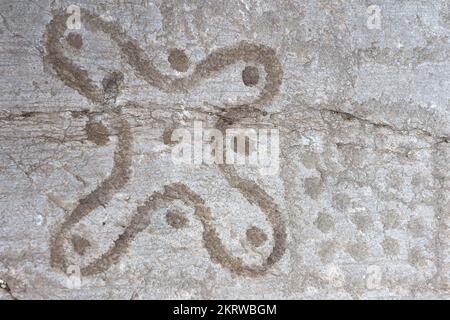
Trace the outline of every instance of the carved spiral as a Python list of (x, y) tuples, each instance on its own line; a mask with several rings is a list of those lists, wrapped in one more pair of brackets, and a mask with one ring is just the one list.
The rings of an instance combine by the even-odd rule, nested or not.
[[(134, 238), (151, 223), (152, 213), (160, 208), (164, 208), (170, 201), (179, 200), (194, 209), (195, 215), (202, 223), (204, 244), (213, 262), (217, 263), (237, 274), (247, 276), (256, 276), (264, 274), (267, 270), (281, 259), (286, 249), (286, 229), (280, 210), (271, 197), (253, 181), (241, 178), (233, 167), (228, 165), (218, 165), (221, 171), (231, 187), (239, 189), (247, 201), (258, 206), (265, 215), (273, 230), (273, 246), (271, 252), (261, 265), (248, 265), (239, 258), (232, 255), (223, 244), (212, 223), (211, 211), (200, 196), (182, 183), (166, 185), (163, 191), (151, 194), (132, 216), (131, 221), (109, 250), (81, 269), (82, 275), (90, 275), (102, 272), (117, 262)], [(133, 68), (136, 75), (155, 87), (165, 92), (186, 92), (197, 86), (204, 80), (211, 77), (225, 68), (240, 61), (262, 66), (266, 74), (264, 87), (252, 103), (228, 109), (225, 114), (217, 123), (216, 127), (223, 131), (232, 123), (238, 122), (243, 113), (262, 113), (262, 108), (270, 103), (278, 92), (282, 81), (283, 72), (274, 50), (264, 45), (244, 42), (214, 51), (203, 60), (197, 63), (192, 73), (185, 77), (173, 79), (159, 71), (135, 40), (131, 38), (115, 23), (103, 20), (97, 15), (81, 8), (83, 25), (92, 32), (103, 31), (120, 49), (124, 60)], [(110, 174), (97, 188), (79, 200), (77, 206), (65, 218), (51, 241), (51, 265), (64, 270), (70, 265), (64, 249), (64, 238), (72, 227), (98, 207), (107, 205), (114, 195), (123, 188), (131, 179), (132, 154), (133, 138), (129, 124), (120, 117), (120, 112), (113, 112), (118, 128), (117, 132), (118, 140), (114, 155), (114, 164)], [(66, 32), (67, 13), (56, 13), (46, 29), (46, 52), (45, 61), (50, 64), (59, 78), (67, 85), (94, 103), (99, 104), (108, 104), (108, 92), (92, 80), (89, 73), (66, 56), (61, 41)], [(244, 70), (243, 75), (252, 80), (251, 70)]]

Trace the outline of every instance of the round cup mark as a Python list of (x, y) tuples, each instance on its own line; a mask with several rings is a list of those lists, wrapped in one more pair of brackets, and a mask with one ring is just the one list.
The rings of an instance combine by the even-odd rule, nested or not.
[(247, 86), (251, 87), (257, 85), (259, 81), (259, 71), (257, 67), (251, 66), (246, 66), (242, 72), (242, 77), (243, 83)]
[(180, 229), (186, 227), (188, 222), (187, 218), (183, 216), (183, 214), (177, 211), (169, 211), (166, 215), (166, 222), (172, 227), (176, 229)]
[(100, 123), (92, 122), (90, 122), (86, 125), (85, 129), (87, 136), (87, 140), (91, 141), (100, 146), (102, 146), (106, 145), (109, 141), (109, 131), (107, 127)]
[(73, 235), (71, 239), (72, 245), (75, 251), (76, 252), (81, 255), (84, 255), (87, 249), (91, 246), (90, 242), (86, 239), (78, 235)]
[(263, 245), (268, 239), (267, 235), (264, 232), (264, 231), (257, 227), (253, 226), (251, 228), (247, 229), (246, 234), (247, 239), (251, 245), (252, 244), (255, 247), (259, 247)]
[(179, 72), (186, 72), (189, 68), (189, 59), (186, 54), (183, 50), (178, 49), (174, 48), (176, 49), (171, 49), (169, 53), (168, 60), (170, 64), (173, 69)]

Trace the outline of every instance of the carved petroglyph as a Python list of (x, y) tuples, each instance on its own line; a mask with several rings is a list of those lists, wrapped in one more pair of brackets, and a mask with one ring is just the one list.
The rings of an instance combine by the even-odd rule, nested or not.
[(173, 69), (179, 72), (186, 72), (189, 68), (189, 59), (183, 50), (177, 49), (171, 49), (168, 58), (168, 60), (170, 64)]
[[(67, 57), (61, 39), (65, 39), (70, 45), (78, 50), (84, 46), (82, 36), (71, 33), (65, 38), (67, 13), (56, 13), (46, 30), (46, 62), (50, 64), (58, 77), (67, 85), (94, 103), (104, 106), (118, 128), (114, 131), (96, 123), (88, 124), (86, 129), (89, 139), (100, 146), (108, 143), (110, 132), (117, 132), (117, 144), (114, 156), (114, 164), (110, 174), (97, 188), (79, 200), (74, 210), (67, 215), (51, 241), (51, 265), (65, 271), (70, 264), (66, 248), (69, 243), (80, 255), (92, 244), (79, 236), (71, 236), (70, 231), (78, 222), (100, 206), (105, 207), (117, 192), (130, 182), (132, 169), (133, 139), (129, 123), (121, 117), (120, 107), (116, 106), (116, 100), (125, 77), (118, 70), (106, 76), (100, 85), (94, 82), (88, 72)], [(174, 79), (161, 73), (154, 65), (143, 49), (116, 24), (102, 19), (97, 14), (81, 9), (82, 25), (92, 32), (102, 31), (120, 48), (123, 60), (132, 67), (136, 75), (155, 87), (165, 92), (186, 92), (233, 64), (241, 61), (249, 65), (242, 71), (242, 80), (246, 86), (253, 86), (262, 81), (257, 65), (265, 69), (264, 85), (258, 95), (251, 104), (228, 107), (220, 107), (216, 127), (223, 131), (230, 126), (239, 123), (242, 118), (248, 117), (256, 119), (267, 114), (261, 109), (270, 103), (279, 90), (283, 75), (282, 68), (276, 57), (274, 50), (264, 45), (245, 42), (216, 50), (194, 66), (192, 73), (184, 77)], [(273, 231), (273, 243), (271, 252), (260, 265), (248, 265), (241, 258), (233, 256), (225, 246), (212, 223), (211, 209), (207, 207), (203, 199), (186, 185), (181, 183), (166, 185), (163, 191), (154, 193), (136, 210), (125, 229), (105, 252), (81, 268), (82, 275), (90, 275), (105, 271), (118, 261), (135, 237), (148, 227), (156, 210), (166, 208), (170, 202), (177, 200), (194, 209), (195, 217), (201, 221), (203, 228), (203, 243), (212, 261), (239, 275), (246, 276), (257, 276), (262, 275), (281, 259), (286, 249), (286, 229), (281, 212), (273, 199), (260, 187), (254, 182), (240, 177), (232, 166), (219, 165), (220, 170), (230, 186), (240, 191), (247, 201), (258, 206), (264, 214)], [(189, 59), (181, 49), (174, 49), (170, 51), (168, 60), (174, 70), (185, 73), (189, 68)], [(268, 235), (258, 228), (254, 227), (247, 230), (247, 239), (253, 246), (258, 247), (268, 240)], [(166, 217), (167, 223), (177, 229), (185, 227), (189, 222), (180, 212), (168, 211)], [(168, 134), (163, 134), (164, 143), (169, 144)]]
[(248, 240), (253, 246), (258, 247), (264, 244), (267, 240), (267, 235), (259, 228), (254, 226), (248, 229), (247, 228), (246, 235)]
[[(262, 106), (268, 104), (278, 92), (282, 79), (282, 68), (276, 57), (274, 50), (266, 46), (243, 41), (234, 46), (219, 49), (213, 52), (205, 59), (197, 64), (192, 74), (183, 78), (172, 79), (167, 75), (162, 74), (154, 65), (151, 60), (135, 40), (127, 36), (121, 28), (112, 22), (103, 20), (97, 15), (81, 8), (82, 22), (84, 27), (93, 32), (99, 30), (108, 35), (112, 41), (116, 43), (121, 50), (124, 59), (134, 70), (136, 74), (153, 86), (168, 92), (185, 92), (197, 86), (203, 80), (214, 75), (228, 66), (232, 65), (239, 61), (249, 62), (263, 66), (266, 72), (265, 85), (260, 94), (252, 104), (254, 106)], [(89, 77), (89, 73), (76, 64), (64, 54), (64, 48), (61, 41), (67, 29), (66, 22), (68, 16), (65, 12), (55, 16), (48, 26), (46, 34), (47, 38), (46, 43), (47, 54), (46, 59), (53, 67), (59, 77), (63, 80), (65, 84), (74, 89), (94, 102), (103, 103), (103, 90)]]
[(58, 231), (53, 237), (51, 244), (51, 262), (54, 267), (58, 267), (62, 270), (66, 270), (69, 264), (64, 251), (64, 239), (67, 235), (69, 230), (75, 225), (84, 217), (100, 206), (105, 206), (112, 198), (116, 192), (122, 188), (129, 182), (131, 175), (131, 169), (133, 137), (132, 137), (129, 125), (125, 120), (119, 120), (118, 141), (114, 156), (114, 164), (110, 176), (106, 179), (93, 191), (79, 200), (78, 204), (75, 208), (64, 220)]

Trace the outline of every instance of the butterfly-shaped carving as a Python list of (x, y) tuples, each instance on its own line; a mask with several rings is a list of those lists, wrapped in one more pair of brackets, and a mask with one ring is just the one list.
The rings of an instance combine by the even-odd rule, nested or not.
[[(211, 210), (202, 198), (183, 183), (177, 183), (164, 186), (162, 191), (151, 194), (133, 215), (128, 225), (108, 250), (80, 270), (83, 275), (90, 275), (103, 272), (118, 261), (136, 235), (148, 227), (151, 222), (152, 213), (161, 208), (165, 208), (170, 201), (179, 200), (194, 210), (196, 217), (202, 222), (204, 244), (213, 262), (217, 263), (237, 274), (247, 276), (255, 276), (262, 275), (281, 259), (286, 249), (286, 230), (281, 212), (271, 197), (259, 186), (254, 182), (240, 177), (232, 165), (219, 164), (219, 168), (231, 187), (237, 188), (250, 203), (258, 206), (264, 214), (273, 231), (273, 244), (271, 252), (260, 265), (248, 265), (240, 258), (235, 256), (226, 249), (212, 223)], [(99, 207), (107, 205), (115, 194), (121, 190), (131, 180), (133, 137), (129, 123), (120, 116), (120, 106), (115, 105), (115, 84), (123, 79), (121, 72), (115, 72), (104, 78), (101, 85), (96, 84), (89, 72), (69, 58), (61, 39), (65, 38), (75, 46), (79, 45), (81, 40), (72, 34), (68, 38), (66, 22), (69, 16), (66, 12), (56, 12), (47, 27), (45, 36), (46, 52), (45, 61), (51, 65), (59, 79), (95, 104), (112, 106), (111, 113), (118, 121), (118, 140), (114, 155), (114, 164), (110, 174), (97, 188), (79, 200), (75, 208), (67, 215), (51, 241), (51, 265), (65, 271), (70, 264), (65, 248), (65, 240), (71, 229), (82, 219)], [(205, 80), (228, 67), (241, 61), (263, 67), (266, 75), (263, 86), (259, 94), (251, 103), (224, 108), (215, 127), (222, 131), (233, 124), (237, 124), (242, 117), (262, 114), (264, 106), (270, 104), (280, 88), (283, 72), (274, 50), (264, 45), (247, 42), (240, 42), (233, 46), (218, 49), (199, 62), (188, 76), (174, 79), (160, 72), (154, 65), (143, 49), (115, 23), (103, 19), (94, 13), (81, 9), (82, 23), (85, 28), (94, 33), (101, 31), (120, 48), (124, 60), (134, 71), (137, 76), (163, 92), (187, 92)], [(244, 80), (251, 84), (254, 79), (251, 69), (244, 72)], [(262, 230), (248, 230), (256, 234)]]

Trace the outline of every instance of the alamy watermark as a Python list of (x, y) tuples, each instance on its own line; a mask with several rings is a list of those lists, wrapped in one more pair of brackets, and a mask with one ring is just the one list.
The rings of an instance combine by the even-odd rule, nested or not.
[(174, 164), (214, 165), (215, 164), (237, 165), (254, 167), (258, 169), (261, 175), (274, 175), (278, 173), (279, 169), (279, 155), (280, 151), (279, 142), (279, 129), (251, 128), (230, 128), (225, 130), (225, 136), (221, 130), (213, 128), (203, 128), (202, 121), (194, 121), (192, 130), (181, 128), (175, 129), (172, 133), (171, 140), (176, 143), (172, 151), (172, 160)]
[(368, 16), (366, 24), (368, 29), (370, 30), (374, 30), (375, 29), (380, 30), (381, 28), (381, 8), (377, 5), (371, 5), (367, 8), (366, 12)]
[(71, 265), (67, 268), (66, 273), (67, 276), (66, 281), (66, 286), (68, 289), (72, 289), (79, 290), (81, 287), (82, 282), (81, 275), (81, 271), (79, 266), (77, 265)]
[(70, 15), (66, 22), (67, 28), (70, 30), (77, 30), (81, 29), (81, 10), (79, 6), (73, 4), (67, 7), (67, 13), (70, 14)]

